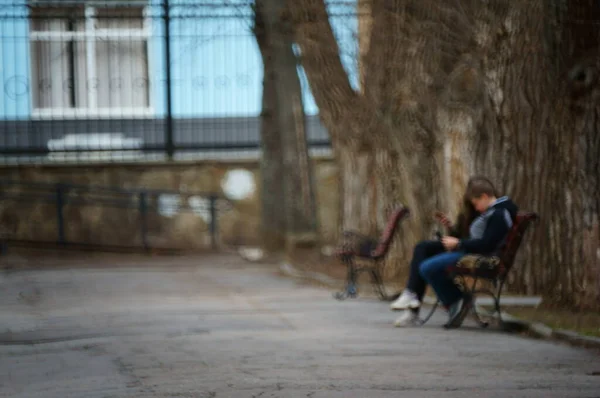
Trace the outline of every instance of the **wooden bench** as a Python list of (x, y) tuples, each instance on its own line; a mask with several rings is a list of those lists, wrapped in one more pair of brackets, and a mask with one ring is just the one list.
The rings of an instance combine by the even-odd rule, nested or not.
[[(513, 266), (519, 248), (526, 232), (531, 224), (538, 219), (538, 214), (530, 212), (519, 212), (512, 228), (507, 237), (505, 246), (498, 256), (467, 255), (460, 259), (458, 263), (448, 267), (448, 272), (463, 291), (467, 291), (474, 297), (483, 294), (491, 297), (493, 301), (494, 312), (485, 314), (486, 317), (496, 318), (502, 326), (500, 302), (502, 290), (508, 274)], [(478, 311), (477, 306), (473, 305), (472, 312), (480, 327), (487, 327), (489, 323), (482, 319), (482, 315)], [(440, 303), (438, 300), (427, 315), (420, 320), (421, 325), (427, 322), (431, 317)], [(477, 288), (477, 282), (486, 281), (491, 283), (492, 288)], [(467, 284), (467, 279), (472, 279), (471, 283)]]
[[(398, 297), (399, 293), (393, 294), (388, 293), (384, 285), (382, 275), (383, 260), (388, 252), (394, 236), (401, 221), (409, 215), (409, 210), (404, 207), (399, 207), (393, 211), (389, 218), (385, 229), (381, 237), (377, 239), (364, 235), (354, 231), (343, 231), (343, 240), (336, 253), (341, 262), (347, 266), (347, 275), (346, 284), (343, 290), (334, 294), (334, 297), (339, 300), (343, 300), (349, 297), (354, 298), (357, 296), (357, 279), (359, 274), (366, 271), (370, 274), (372, 283), (374, 288), (381, 300), (390, 301)], [(360, 266), (357, 266), (357, 260), (361, 262)]]

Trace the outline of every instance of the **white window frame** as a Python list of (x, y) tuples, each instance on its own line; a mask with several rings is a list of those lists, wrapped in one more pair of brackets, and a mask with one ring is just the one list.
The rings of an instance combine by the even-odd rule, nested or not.
[[(88, 104), (86, 108), (69, 108), (63, 107), (41, 108), (32, 108), (31, 119), (70, 119), (93, 118), (148, 118), (154, 116), (154, 111), (152, 90), (153, 86), (151, 82), (153, 69), (151, 59), (152, 54), (151, 41), (152, 21), (149, 15), (148, 1), (143, 2), (119, 3), (120, 7), (129, 5), (142, 7), (143, 23), (142, 29), (95, 29), (96, 9), (101, 8), (113, 8), (107, 2), (101, 3), (95, 3), (91, 1), (85, 1), (78, 4), (84, 5), (85, 27), (84, 31), (79, 32), (36, 31), (29, 29), (29, 42), (44, 41), (53, 41), (62, 39), (66, 41), (79, 39), (86, 41), (86, 57), (88, 80), (92, 81), (97, 78), (95, 44), (96, 40), (117, 39), (127, 39), (138, 38), (146, 41), (146, 56), (148, 79), (148, 107), (135, 107), (97, 108), (97, 90), (88, 90)], [(29, 67), (31, 76), (30, 81), (34, 82), (33, 69)], [(33, 105), (33, 90), (30, 90), (31, 101)], [(49, 3), (60, 7), (61, 3)], [(66, 2), (65, 7), (74, 3)], [(34, 5), (44, 6), (43, 2)]]

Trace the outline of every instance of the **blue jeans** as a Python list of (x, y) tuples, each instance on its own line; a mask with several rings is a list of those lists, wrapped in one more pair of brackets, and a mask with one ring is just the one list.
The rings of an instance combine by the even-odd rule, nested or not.
[(446, 252), (441, 254), (436, 255), (425, 260), (420, 264), (419, 271), (424, 280), (433, 288), (442, 304), (446, 306), (450, 306), (462, 297), (462, 293), (459, 288), (455, 285), (453, 281), (448, 275), (446, 269), (450, 265), (454, 264), (466, 254), (463, 252)]
[(441, 241), (437, 240), (426, 240), (420, 242), (415, 246), (412, 259), (410, 265), (410, 272), (408, 281), (406, 287), (409, 290), (415, 293), (421, 302), (426, 291), (427, 283), (423, 278), (420, 272), (420, 265), (427, 259), (440, 254), (447, 253)]

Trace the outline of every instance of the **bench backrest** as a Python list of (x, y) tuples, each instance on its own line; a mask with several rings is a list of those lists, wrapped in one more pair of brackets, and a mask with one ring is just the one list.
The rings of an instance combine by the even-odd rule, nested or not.
[(372, 254), (373, 257), (380, 257), (385, 255), (389, 249), (393, 237), (401, 220), (409, 215), (409, 209), (405, 207), (397, 207), (392, 213), (389, 218), (385, 229), (375, 249)]
[(501, 262), (503, 269), (501, 274), (505, 275), (509, 272), (513, 265), (519, 248), (526, 232), (529, 226), (538, 219), (538, 214), (531, 212), (518, 212), (515, 222), (507, 237), (506, 244), (500, 255)]

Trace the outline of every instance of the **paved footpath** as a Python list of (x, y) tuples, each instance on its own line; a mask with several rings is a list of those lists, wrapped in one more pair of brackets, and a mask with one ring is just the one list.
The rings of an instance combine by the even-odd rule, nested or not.
[(443, 331), (444, 314), (440, 313), (425, 328), (393, 329), (394, 315), (385, 303), (367, 299), (339, 302), (332, 299), (330, 291), (280, 276), (276, 266), (250, 264), (229, 255), (191, 258), (141, 257), (92, 258), (81, 261), (87, 268), (77, 268), (77, 261), (44, 271), (19, 271), (0, 274), (0, 397), (202, 397), (314, 397), (367, 398), (390, 397), (544, 397), (600, 398), (600, 357), (597, 352), (466, 326), (459, 330)]

